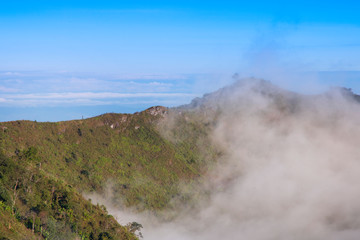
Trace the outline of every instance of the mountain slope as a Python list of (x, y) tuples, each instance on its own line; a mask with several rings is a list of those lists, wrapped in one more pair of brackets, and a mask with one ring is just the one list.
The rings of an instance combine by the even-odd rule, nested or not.
[[(237, 171), (222, 178), (208, 174), (221, 160), (231, 142), (227, 142), (234, 132), (231, 128), (231, 124), (247, 126), (246, 120), (256, 119), (269, 130), (274, 127), (281, 129), (288, 116), (296, 117), (305, 108), (315, 113), (326, 104), (338, 103), (337, 96), (356, 102), (360, 98), (347, 89), (334, 89), (327, 93), (314, 96), (301, 95), (281, 89), (264, 80), (246, 79), (214, 92), (193, 100), (190, 104), (170, 109), (163, 107), (153, 107), (139, 113), (131, 114), (106, 114), (89, 119), (50, 123), (46, 122), (18, 121), (0, 123), (0, 149), (1, 153), (0, 174), (0, 199), (1, 221), (13, 225), (0, 230), (7, 238), (22, 239), (23, 236), (14, 234), (22, 232), (29, 237), (51, 238), (49, 234), (56, 232), (63, 232), (66, 239), (81, 237), (85, 239), (105, 239), (109, 237), (116, 239), (132, 239), (141, 226), (135, 223), (123, 228), (108, 214), (103, 206), (95, 205), (81, 196), (96, 193), (113, 200), (118, 208), (129, 207), (138, 211), (150, 211), (161, 217), (174, 217), (180, 210), (178, 204), (190, 205), (197, 202), (198, 198), (219, 187), (224, 188), (236, 177)], [(213, 136), (225, 126), (228, 134), (220, 141)], [(213, 188), (199, 190), (198, 186), (209, 179), (214, 183)], [(162, 215), (162, 210), (173, 211), (174, 215)]]
[[(106, 229), (117, 227), (112, 217), (108, 218), (101, 207), (92, 205), (78, 194), (95, 192), (101, 194), (112, 192), (112, 198), (117, 200), (118, 206), (132, 206), (140, 210), (157, 210), (175, 208), (176, 201), (186, 201), (186, 195), (179, 196), (179, 183), (190, 182), (204, 172), (205, 155), (200, 150), (197, 141), (207, 134), (202, 122), (188, 122), (181, 118), (176, 125), (179, 127), (172, 139), (163, 137), (161, 126), (165, 124), (164, 119), (169, 119), (172, 111), (162, 107), (154, 107), (142, 112), (133, 114), (106, 114), (89, 119), (54, 123), (23, 121), (4, 122), (0, 124), (0, 149), (3, 153), (2, 178), (2, 189), (0, 193), (0, 199), (7, 207), (11, 206), (13, 215), (17, 216), (18, 220), (37, 234), (46, 237), (46, 233), (40, 229), (50, 229), (51, 224), (58, 226), (60, 222), (66, 224), (60, 226), (62, 232), (79, 235), (89, 239), (100, 239), (102, 224), (109, 226), (105, 229), (112, 236), (122, 235), (121, 239), (131, 238), (129, 231), (135, 231), (131, 227), (110, 232)], [(13, 205), (13, 197), (19, 194), (17, 201)], [(208, 151), (212, 155), (210, 147)]]
[[(42, 237), (46, 239), (72, 239), (78, 236), (84, 239), (101, 239), (101, 236), (108, 236), (114, 239), (136, 239), (126, 228), (119, 225), (111, 216), (107, 215), (106, 209), (99, 206), (94, 206), (75, 191), (71, 186), (67, 185), (62, 181), (49, 176), (46, 172), (37, 165), (37, 156), (34, 150), (36, 148), (32, 148), (18, 158), (9, 158), (0, 154), (0, 208), (2, 215), (1, 219), (7, 227), (7, 231), (1, 231), (2, 237), (8, 237), (12, 239), (31, 239), (31, 232), (37, 237)], [(25, 226), (31, 230), (26, 231), (22, 230)], [(20, 227), (19, 222), (25, 224)]]

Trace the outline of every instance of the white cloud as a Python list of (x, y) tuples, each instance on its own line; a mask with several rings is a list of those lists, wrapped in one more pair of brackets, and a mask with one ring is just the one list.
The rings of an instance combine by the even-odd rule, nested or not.
[(13, 93), (20, 91), (19, 90), (14, 88), (10, 88), (2, 86), (0, 86), (0, 92)]
[[(108, 105), (114, 104), (117, 108), (122, 105), (127, 105), (142, 104), (148, 106), (155, 105), (174, 106), (188, 103), (193, 98), (199, 95), (193, 92), (199, 92), (196, 83), (202, 75), (173, 74), (171, 75), (149, 74), (105, 74), (62, 72), (31, 71), (7, 72), (0, 72), (0, 97), (7, 100), (0, 102), (0, 107), (8, 106), (12, 107), (33, 106), (31, 107), (44, 106), (85, 106)], [(200, 85), (203, 92), (203, 84)]]
[(113, 76), (120, 80), (122, 79), (125, 80), (136, 80), (140, 79), (147, 80), (183, 80), (188, 79), (188, 76), (183, 74), (141, 74), (123, 74), (119, 75), (115, 75)]
[(8, 71), (9, 72), (4, 72), (0, 73), (0, 75), (11, 76), (21, 76), (22, 74), (18, 72), (14, 72)]
[(101, 92), (97, 93), (93, 92), (81, 92), (77, 93), (71, 92), (65, 93), (55, 93), (33, 94), (21, 94), (7, 95), (8, 98), (17, 99), (101, 99), (124, 98), (134, 98), (157, 97), (164, 98), (169, 97), (190, 97), (194, 96), (193, 94), (181, 93), (123, 93)]
[(19, 106), (49, 106), (74, 105), (78, 106), (89, 105), (87, 106), (96, 105), (101, 105), (134, 104), (153, 103), (155, 104), (160, 102), (172, 105), (176, 103), (181, 104), (178, 100), (184, 99), (191, 100), (194, 96), (193, 94), (181, 93), (131, 93), (95, 92), (68, 92), (64, 93), (60, 93), (16, 94), (4, 94), (0, 100), (0, 104), (4, 105)]

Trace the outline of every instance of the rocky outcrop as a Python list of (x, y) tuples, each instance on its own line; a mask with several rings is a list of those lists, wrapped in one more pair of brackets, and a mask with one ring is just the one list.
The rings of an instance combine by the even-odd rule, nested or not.
[(154, 116), (159, 116), (157, 115), (164, 116), (167, 114), (167, 110), (169, 110), (165, 107), (161, 106), (153, 106), (155, 107), (151, 107), (146, 110), (145, 111), (151, 115)]

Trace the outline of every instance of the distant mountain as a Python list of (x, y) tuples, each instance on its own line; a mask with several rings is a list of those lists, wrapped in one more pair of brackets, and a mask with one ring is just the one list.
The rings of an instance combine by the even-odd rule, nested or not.
[(234, 110), (239, 109), (244, 104), (250, 104), (249, 100), (252, 101), (256, 98), (261, 98), (273, 101), (277, 106), (284, 105), (289, 108), (294, 109), (301, 106), (305, 102), (313, 101), (317, 99), (322, 98), (329, 100), (338, 97), (342, 97), (351, 101), (360, 102), (360, 95), (353, 93), (351, 89), (342, 87), (333, 87), (324, 93), (316, 95), (308, 95), (300, 94), (280, 88), (268, 81), (262, 79), (252, 78), (248, 78), (244, 79), (238, 79), (233, 83), (214, 92), (206, 94), (202, 97), (198, 97), (194, 99), (188, 104), (180, 106), (176, 109), (182, 110), (201, 111), (216, 111), (219, 113), (225, 112), (228, 110)]
[(260, 79), (254, 78), (248, 78), (242, 79), (236, 81), (232, 84), (228, 86), (222, 88), (214, 92), (206, 94), (202, 97), (193, 99), (190, 104), (180, 106), (179, 108), (190, 109), (205, 108), (224, 107), (230, 104), (236, 104), (239, 100), (239, 98), (250, 92), (267, 96), (272, 97), (270, 96), (286, 95), (288, 96), (293, 95), (294, 98), (298, 94), (289, 92), (278, 87), (272, 84), (271, 82)]

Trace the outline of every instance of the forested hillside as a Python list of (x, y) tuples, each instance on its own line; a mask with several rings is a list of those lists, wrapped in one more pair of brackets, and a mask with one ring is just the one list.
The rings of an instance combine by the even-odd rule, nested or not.
[[(159, 213), (163, 209), (173, 209), (177, 202), (186, 202), (190, 197), (180, 193), (179, 183), (191, 186), (193, 181), (203, 174), (210, 165), (205, 164), (205, 160), (214, 159), (215, 153), (210, 146), (206, 136), (210, 127), (201, 121), (196, 121), (196, 114), (158, 107), (154, 107), (142, 112), (133, 114), (106, 114), (89, 119), (50, 123), (46, 122), (18, 121), (0, 123), (1, 169), (0, 201), (1, 219), (4, 223), (1, 232), (8, 239), (22, 239), (23, 235), (48, 239), (70, 239), (77, 236), (83, 239), (131, 239), (135, 236), (131, 232), (138, 230), (140, 225), (130, 225), (122, 228), (111, 216), (107, 215), (105, 207), (94, 205), (80, 194), (98, 193), (104, 194), (110, 190), (115, 204), (128, 207), (133, 207), (139, 211), (147, 210)], [(54, 234), (60, 231), (62, 235)], [(208, 146), (204, 152), (204, 145)]]

